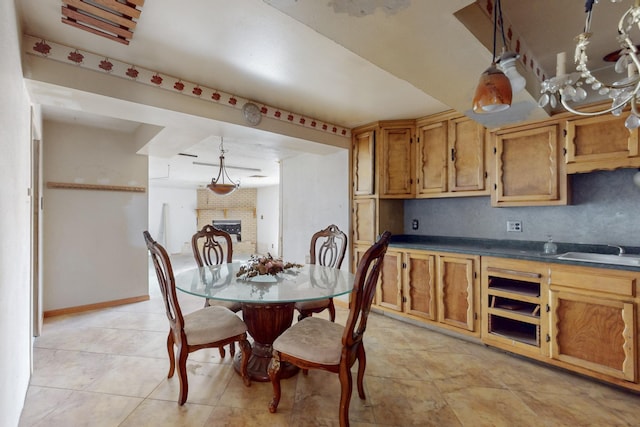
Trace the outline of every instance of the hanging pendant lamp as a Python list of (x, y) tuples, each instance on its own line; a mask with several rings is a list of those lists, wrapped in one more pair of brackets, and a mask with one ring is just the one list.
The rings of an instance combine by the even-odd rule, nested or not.
[(494, 11), (493, 50), (492, 64), (481, 75), (473, 100), (473, 112), (480, 114), (492, 113), (506, 110), (510, 107), (512, 100), (512, 88), (509, 78), (496, 66), (496, 42), (498, 19), (502, 29), (502, 21), (500, 0), (495, 0)]
[(220, 158), (219, 172), (217, 178), (212, 178), (211, 183), (207, 185), (207, 188), (214, 193), (222, 196), (230, 194), (239, 188), (240, 182), (236, 181), (237, 182), (232, 181), (227, 172), (225, 167), (224, 156), (225, 151), (223, 145), (223, 139), (221, 136), (220, 153), (219, 160)]

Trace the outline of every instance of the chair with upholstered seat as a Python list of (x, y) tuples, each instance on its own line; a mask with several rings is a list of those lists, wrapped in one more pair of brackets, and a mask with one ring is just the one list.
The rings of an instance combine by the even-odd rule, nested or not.
[[(198, 267), (218, 265), (225, 263), (231, 263), (233, 256), (233, 246), (230, 234), (211, 225), (207, 224), (199, 231), (194, 234), (191, 241), (192, 249)], [(212, 305), (225, 307), (237, 314), (242, 308), (241, 303), (233, 301), (213, 300), (207, 298), (205, 301), (205, 308)], [(232, 342), (230, 346), (230, 354), (233, 358), (235, 354), (235, 347)], [(221, 357), (225, 357), (225, 350), (221, 346), (220, 351)]]
[(170, 329), (167, 340), (167, 348), (170, 364), (168, 378), (173, 376), (176, 366), (176, 351), (177, 353), (177, 368), (180, 385), (178, 402), (181, 406), (186, 402), (188, 393), (188, 386), (186, 362), (189, 353), (205, 348), (221, 348), (226, 345), (238, 342), (242, 351), (240, 370), (245, 385), (250, 386), (251, 382), (247, 370), (248, 363), (251, 352), (251, 347), (247, 337), (247, 326), (235, 313), (224, 307), (213, 306), (203, 308), (191, 313), (183, 315), (178, 299), (173, 271), (169, 257), (165, 249), (151, 237), (148, 231), (144, 231), (143, 235), (154, 265), (166, 312), (170, 325)]
[(339, 413), (340, 427), (349, 426), (349, 407), (352, 390), (351, 368), (357, 359), (358, 363), (357, 382), (358, 393), (361, 399), (365, 399), (363, 382), (366, 365), (366, 357), (363, 338), (378, 279), (391, 234), (387, 230), (365, 253), (358, 264), (350, 304), (349, 314), (345, 326), (317, 317), (307, 317), (290, 327), (273, 342), (273, 354), (268, 371), (273, 387), (273, 398), (269, 404), (269, 412), (276, 412), (281, 397), (280, 374), (280, 366), (286, 362), (299, 367), (304, 371), (310, 369), (320, 369), (338, 374), (341, 386)]
[[(218, 265), (225, 263), (231, 263), (233, 258), (233, 244), (230, 234), (211, 225), (207, 224), (199, 231), (192, 236), (192, 250), (198, 267)], [(223, 301), (216, 301), (209, 299), (205, 299), (205, 307), (212, 304), (224, 306), (235, 312), (241, 311), (241, 305), (239, 302)], [(225, 245), (220, 244), (221, 240)]]
[[(317, 264), (338, 269), (340, 268), (345, 255), (347, 244), (347, 236), (336, 225), (332, 224), (326, 228), (315, 233), (311, 238), (310, 251), (310, 264)], [(295, 308), (299, 313), (298, 321), (310, 316), (314, 313), (320, 313), (326, 309), (328, 310), (331, 321), (335, 321), (335, 306), (332, 298), (312, 301), (303, 301), (295, 303)]]

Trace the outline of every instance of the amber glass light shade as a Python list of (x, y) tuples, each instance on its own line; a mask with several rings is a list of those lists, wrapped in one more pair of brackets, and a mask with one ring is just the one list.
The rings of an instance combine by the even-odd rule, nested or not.
[(214, 182), (213, 182), (208, 185), (207, 186), (208, 189), (218, 195), (226, 195), (230, 194), (235, 191), (238, 187), (238, 185), (236, 184), (218, 184)]
[(505, 110), (510, 107), (512, 100), (512, 90), (510, 81), (506, 75), (498, 69), (494, 62), (489, 68), (482, 73), (477, 87), (473, 101), (473, 112), (480, 114), (492, 113)]

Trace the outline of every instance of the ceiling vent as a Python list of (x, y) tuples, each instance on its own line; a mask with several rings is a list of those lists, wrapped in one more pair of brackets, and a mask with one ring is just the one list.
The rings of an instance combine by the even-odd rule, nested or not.
[(123, 44), (128, 45), (133, 36), (133, 32), (136, 26), (136, 19), (139, 19), (144, 0), (62, 0), (62, 22), (72, 26)]

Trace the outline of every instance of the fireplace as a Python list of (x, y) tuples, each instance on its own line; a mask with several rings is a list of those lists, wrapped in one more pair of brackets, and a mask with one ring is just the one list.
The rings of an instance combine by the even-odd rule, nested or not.
[(237, 241), (240, 242), (241, 240), (241, 220), (228, 220), (212, 220), (213, 226), (226, 232), (233, 236), (236, 236)]

